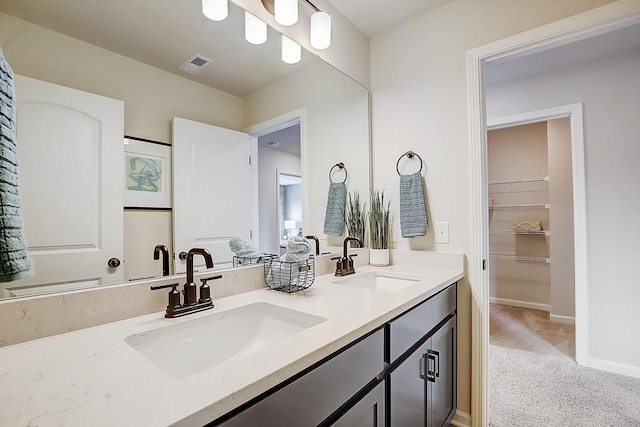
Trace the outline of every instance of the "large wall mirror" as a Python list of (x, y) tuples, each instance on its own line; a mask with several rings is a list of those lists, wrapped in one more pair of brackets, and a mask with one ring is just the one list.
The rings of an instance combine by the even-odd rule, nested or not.
[[(281, 35), (269, 26), (267, 42), (261, 45), (250, 44), (244, 40), (244, 10), (230, 1), (228, 19), (220, 22), (211, 21), (202, 16), (200, 0), (108, 1), (36, 0), (26, 3), (19, 0), (1, 0), (0, 5), (0, 45), (15, 74), (124, 102), (124, 135), (171, 144), (174, 117), (249, 134), (252, 139), (252, 161), (258, 163), (252, 177), (252, 227), (246, 234), (263, 252), (280, 251), (285, 237), (299, 232), (319, 236), (323, 251), (337, 251), (342, 239), (324, 234), (323, 228), (330, 169), (342, 161), (348, 170), (348, 192), (358, 191), (365, 199), (370, 189), (370, 153), (369, 94), (365, 88), (303, 48), (301, 62), (288, 65), (281, 60)], [(43, 287), (35, 281), (0, 285), (0, 298), (10, 298), (120, 282), (163, 275), (161, 262), (153, 259), (154, 245), (163, 244), (178, 255), (183, 248), (176, 248), (174, 240), (174, 214), (177, 207), (153, 209), (143, 207), (124, 209), (118, 208), (124, 224), (121, 254), (108, 254), (95, 273), (84, 273), (93, 280), (50, 279), (53, 286)], [(295, 193), (301, 202), (301, 211), (286, 217), (278, 202), (285, 193)], [(190, 74), (177, 69), (196, 54), (211, 60), (199, 73)], [(300, 187), (287, 192), (281, 176), (299, 176)], [(109, 276), (114, 270), (105, 264), (112, 256), (123, 260), (119, 275)], [(52, 158), (48, 164), (49, 174), (56, 175), (56, 167), (70, 168), (63, 160)], [(46, 229), (46, 208), (37, 219), (39, 229)], [(233, 184), (226, 181), (207, 183), (212, 187)], [(201, 215), (215, 221), (215, 210)], [(169, 272), (181, 273), (179, 264)], [(74, 219), (68, 219), (67, 227), (74, 227)], [(44, 271), (36, 264), (36, 276)], [(23, 164), (25, 173), (33, 168)], [(78, 268), (58, 266), (57, 270)], [(43, 284), (48, 278), (37, 278)]]

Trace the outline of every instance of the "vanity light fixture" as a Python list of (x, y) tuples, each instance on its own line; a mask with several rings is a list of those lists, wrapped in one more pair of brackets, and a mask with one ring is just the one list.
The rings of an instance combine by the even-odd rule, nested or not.
[(298, 63), (301, 59), (301, 46), (290, 38), (283, 34), (282, 37), (282, 59), (284, 63), (290, 64), (294, 64)]
[[(330, 15), (326, 12), (321, 11), (318, 7), (309, 0), (301, 0), (314, 10), (313, 14), (310, 21), (310, 43), (313, 48), (320, 50), (328, 48), (331, 43), (331, 28), (332, 24)], [(268, 12), (275, 16), (275, 21), (284, 26), (293, 25), (297, 20), (298, 0), (261, 0), (262, 4)], [(296, 18), (289, 21), (279, 15), (280, 8), (290, 8), (295, 11)], [(293, 11), (289, 13), (293, 16)]]
[(321, 50), (329, 47), (331, 43), (331, 17), (327, 12), (317, 11), (311, 16), (310, 29), (310, 43), (313, 48)]
[(245, 39), (250, 43), (257, 45), (265, 43), (267, 39), (267, 24), (247, 11), (245, 11)]
[(202, 13), (209, 19), (215, 21), (221, 21), (227, 18), (228, 14), (228, 0), (202, 0)]
[(295, 24), (298, 20), (298, 0), (274, 0), (274, 14), (276, 22), (284, 26), (290, 26)]

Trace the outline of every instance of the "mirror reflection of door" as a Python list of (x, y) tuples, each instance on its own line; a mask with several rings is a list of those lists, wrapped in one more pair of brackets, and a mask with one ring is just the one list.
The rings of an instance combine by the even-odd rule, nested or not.
[(279, 255), (285, 254), (288, 240), (295, 236), (302, 236), (302, 193), (301, 176), (289, 174), (277, 171), (278, 187), (278, 227), (280, 240)]
[[(259, 243), (261, 252), (276, 254), (280, 253), (282, 244), (286, 245), (289, 234), (296, 235), (301, 232), (302, 224), (301, 160), (300, 133), (300, 121), (296, 121), (289, 126), (283, 128), (279, 126), (276, 131), (258, 136), (259, 178)], [(283, 207), (285, 200), (289, 206), (296, 206), (287, 210)], [(287, 191), (286, 187), (281, 192), (281, 187), (295, 186)], [(287, 197), (287, 193), (292, 195)]]

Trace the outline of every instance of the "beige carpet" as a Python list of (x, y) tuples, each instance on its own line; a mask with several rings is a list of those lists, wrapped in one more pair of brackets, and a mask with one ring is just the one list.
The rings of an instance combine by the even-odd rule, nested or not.
[(580, 366), (575, 363), (575, 338), (574, 327), (550, 322), (546, 312), (492, 304), (490, 318), (489, 383), (489, 418), (491, 427), (538, 426), (621, 426), (640, 427), (640, 380)]

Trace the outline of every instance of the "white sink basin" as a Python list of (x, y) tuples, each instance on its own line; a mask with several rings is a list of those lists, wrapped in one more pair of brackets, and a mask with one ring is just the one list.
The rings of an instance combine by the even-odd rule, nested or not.
[(332, 282), (335, 284), (361, 288), (382, 292), (395, 292), (404, 289), (421, 280), (421, 277), (395, 273), (390, 273), (378, 271), (373, 271), (364, 273), (356, 273), (352, 276)]
[(275, 343), (279, 340), (297, 333), (325, 321), (325, 318), (266, 303), (255, 303), (240, 307), (129, 336), (124, 341), (174, 378), (182, 378), (205, 370), (237, 357), (245, 355)]

